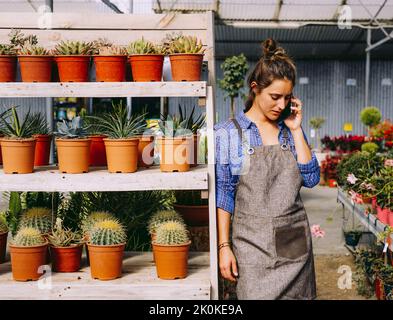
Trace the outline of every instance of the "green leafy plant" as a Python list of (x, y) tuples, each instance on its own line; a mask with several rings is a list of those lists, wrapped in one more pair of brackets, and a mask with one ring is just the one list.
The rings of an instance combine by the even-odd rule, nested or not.
[(151, 42), (146, 40), (142, 37), (142, 39), (132, 42), (128, 45), (126, 49), (128, 54), (131, 55), (136, 55), (140, 54), (144, 55), (149, 54), (165, 54), (165, 50), (162, 46), (156, 45)]
[(224, 78), (218, 81), (219, 87), (224, 90), (226, 95), (230, 98), (230, 113), (232, 119), (234, 117), (235, 109), (235, 100), (238, 96), (242, 94), (242, 90), (244, 86), (244, 79), (249, 67), (247, 63), (247, 60), (243, 53), (239, 55), (226, 58), (224, 62), (220, 66), (223, 71)]
[(51, 234), (48, 235), (48, 238), (49, 242), (52, 246), (59, 247), (68, 247), (78, 245), (82, 243), (83, 243), (83, 238), (81, 232), (77, 231), (74, 231), (63, 226), (63, 222), (61, 218), (56, 218), (56, 222)]
[(156, 239), (154, 242), (155, 244), (170, 245), (178, 245), (188, 243), (190, 240), (189, 233), (184, 224), (183, 224), (178, 221), (168, 221), (164, 222), (157, 227), (156, 235), (157, 235)]
[(382, 208), (387, 208), (393, 211), (393, 167), (389, 166), (384, 166), (379, 172), (375, 174), (369, 179), (370, 183), (374, 186), (375, 190), (373, 196), (377, 196), (377, 204)]
[(376, 125), (380, 123), (382, 115), (379, 109), (375, 107), (366, 107), (361, 111), (360, 115), (360, 119), (363, 124), (368, 127), (371, 127)]
[(202, 199), (201, 196), (201, 191), (199, 190), (178, 190), (174, 192), (174, 195), (176, 199), (176, 204), (183, 205), (194, 206), (198, 206), (207, 205), (208, 203), (208, 199)]
[(168, 138), (181, 137), (191, 136), (193, 134), (192, 130), (188, 129), (187, 126), (187, 119), (184, 119), (182, 122), (179, 117), (168, 115), (165, 117), (161, 114), (161, 118), (158, 123), (160, 132), (166, 137)]
[(316, 147), (319, 151), (320, 147), (320, 144), (319, 129), (322, 127), (326, 120), (322, 117), (314, 117), (310, 119), (309, 123), (311, 128), (312, 128), (315, 130), (316, 136), (317, 145)]
[(363, 144), (362, 143), (361, 150), (365, 152), (374, 153), (378, 151), (379, 147), (376, 143), (371, 142), (367, 142)]
[(25, 247), (37, 246), (40, 245), (45, 244), (46, 240), (45, 239), (40, 232), (40, 231), (34, 228), (30, 227), (25, 227), (20, 229), (12, 240), (11, 242), (13, 245)]
[(55, 46), (53, 53), (56, 55), (92, 55), (96, 50), (96, 46), (94, 42), (76, 41), (72, 41), (66, 40), (68, 41), (62, 41)]
[(71, 123), (69, 123), (64, 120), (62, 122), (58, 122), (57, 125), (57, 132), (55, 132), (55, 135), (63, 139), (75, 139), (82, 138), (86, 137), (87, 133), (86, 128), (83, 123), (83, 119), (79, 116), (77, 116), (72, 119)]
[(203, 47), (202, 41), (197, 38), (198, 37), (193, 36), (189, 36), (179, 35), (179, 36), (172, 39), (167, 48), (168, 48), (168, 53), (171, 54), (203, 54), (205, 50)]
[(45, 208), (41, 208), (37, 207), (35, 208), (31, 208), (24, 211), (20, 217), (19, 224), (18, 222), (19, 229), (21, 228), (30, 227), (34, 228), (38, 230), (43, 234), (47, 234), (51, 232), (53, 224), (52, 213), (51, 209)]
[(15, 105), (4, 112), (0, 118), (0, 131), (6, 136), (13, 139), (23, 139), (30, 138), (34, 134), (33, 129), (33, 118), (29, 110), (25, 116), (23, 121), (21, 122), (18, 115)]
[(183, 218), (179, 213), (174, 210), (161, 210), (156, 212), (149, 218), (147, 227), (150, 234), (152, 234), (156, 232), (159, 225), (160, 225), (164, 222), (171, 221), (177, 221), (183, 224), (184, 224), (184, 222)]
[(34, 46), (38, 44), (38, 40), (36, 35), (30, 35), (26, 36), (22, 33), (20, 29), (12, 29), (8, 36), (10, 37), (10, 41), (13, 46), (18, 49), (20, 49), (24, 47), (25, 46)]
[(40, 113), (34, 113), (31, 118), (31, 123), (33, 135), (34, 134), (49, 135), (50, 133), (49, 126), (47, 121), (44, 115)]
[(179, 103), (178, 109), (179, 111), (179, 122), (182, 123), (185, 121), (185, 128), (189, 130), (194, 134), (197, 134), (198, 130), (200, 130), (205, 124), (205, 118), (202, 114), (200, 115), (195, 119), (194, 120), (195, 105), (193, 108), (190, 114), (188, 115), (185, 107), (183, 109)]
[(90, 232), (90, 243), (96, 245), (115, 245), (119, 244), (126, 243), (127, 238), (124, 226), (120, 222), (116, 220), (110, 219), (98, 221), (93, 226)]

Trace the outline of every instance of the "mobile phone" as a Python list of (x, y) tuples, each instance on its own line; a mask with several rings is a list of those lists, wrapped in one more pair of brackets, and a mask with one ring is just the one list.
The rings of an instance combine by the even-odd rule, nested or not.
[(283, 111), (280, 116), (278, 120), (279, 121), (284, 120), (291, 115), (292, 111), (291, 109), (292, 103), (292, 101), (293, 95), (291, 95), (288, 103)]

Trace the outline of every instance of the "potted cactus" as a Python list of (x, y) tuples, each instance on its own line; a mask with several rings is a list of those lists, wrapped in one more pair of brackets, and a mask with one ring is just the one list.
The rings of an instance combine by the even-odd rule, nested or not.
[(50, 151), (51, 147), (52, 139), (52, 134), (50, 134), (48, 123), (44, 115), (40, 113), (37, 113), (32, 115), (32, 129), (33, 133), (32, 137), (36, 139), (35, 154), (34, 166), (44, 166), (49, 164)]
[(87, 82), (89, 78), (90, 57), (93, 53), (95, 49), (95, 45), (93, 42), (77, 41), (62, 41), (56, 45), (53, 52), (55, 56), (55, 60), (57, 64), (58, 68), (60, 82)]
[(125, 244), (127, 240), (125, 229), (123, 225), (119, 221), (111, 219), (99, 221), (94, 224), (89, 234), (90, 238), (88, 244), (88, 248), (91, 271), (92, 279), (107, 280), (115, 279), (121, 277), (122, 271), (122, 261), (124, 252)]
[(204, 52), (205, 50), (201, 41), (196, 38), (198, 37), (181, 35), (173, 36), (167, 35), (166, 45), (170, 60), (172, 76), (172, 81), (199, 81), (201, 78), (201, 71)]
[(177, 221), (169, 221), (161, 224), (157, 229), (157, 234), (156, 238), (153, 242), (154, 253), (157, 273), (157, 276), (162, 279), (181, 279), (187, 277), (188, 265), (188, 257), (189, 247), (191, 243), (188, 232), (184, 224)]
[(86, 137), (87, 133), (83, 123), (82, 119), (80, 116), (73, 118), (71, 124), (65, 121), (56, 123), (58, 131), (54, 134), (57, 136), (56, 141), (59, 167), (59, 171), (63, 173), (86, 173), (89, 171), (90, 157), (90, 151), (91, 139)]
[(35, 207), (24, 210), (22, 213), (18, 223), (18, 229), (29, 227), (33, 228), (39, 231), (45, 238), (51, 233), (53, 224), (52, 212), (50, 208), (36, 207)]
[(57, 272), (75, 272), (80, 269), (83, 244), (83, 238), (80, 232), (65, 228), (61, 219), (57, 217), (56, 223), (52, 231), (52, 234), (48, 236), (50, 247), (50, 254), (52, 261), (52, 269)]
[(9, 231), (8, 224), (5, 217), (5, 213), (0, 213), (0, 263), (1, 263), (5, 262), (5, 258), (7, 241), (8, 231)]
[(21, 281), (38, 280), (40, 277), (39, 268), (46, 264), (47, 242), (40, 232), (39, 230), (30, 227), (20, 228), (10, 244), (11, 263), (13, 278), (17, 281)]
[(164, 172), (182, 172), (189, 171), (191, 159), (190, 158), (192, 154), (191, 151), (193, 143), (193, 136), (192, 131), (186, 128), (187, 124), (187, 119), (180, 121), (180, 118), (168, 115), (167, 117), (162, 117), (159, 123), (160, 132), (161, 136), (157, 139), (160, 155), (160, 170)]
[(95, 42), (96, 51), (93, 59), (95, 64), (96, 74), (96, 82), (121, 82), (125, 81), (125, 77), (127, 57), (126, 51), (123, 47), (117, 46), (105, 39), (100, 39)]
[(174, 209), (180, 213), (184, 218), (188, 226), (209, 226), (209, 218), (208, 199), (201, 199), (201, 191), (197, 190), (179, 190), (175, 192), (176, 203), (174, 205)]
[(163, 222), (172, 221), (177, 221), (183, 224), (184, 224), (184, 221), (182, 217), (179, 213), (174, 210), (162, 210), (155, 212), (149, 219), (147, 226), (148, 231), (151, 236), (153, 242), (155, 240), (157, 227), (163, 223)]
[(143, 36), (142, 39), (133, 42), (129, 44), (127, 48), (127, 52), (129, 55), (129, 61), (131, 65), (132, 75), (134, 81), (161, 81), (162, 76), (163, 64), (165, 52), (163, 47), (158, 45), (154, 45), (152, 42), (144, 40)]
[(21, 123), (15, 106), (11, 108), (5, 111), (0, 117), (0, 130), (5, 136), (0, 140), (3, 163), (3, 167), (4, 173), (21, 173), (33, 173), (34, 165), (36, 139), (32, 137), (33, 133), (32, 126), (32, 116), (29, 109), (24, 119)]
[(99, 117), (95, 116), (90, 116), (90, 119), (95, 120), (95, 124), (100, 131), (102, 133), (108, 136), (104, 140), (108, 165), (108, 171), (112, 173), (131, 173), (137, 171), (138, 155), (138, 145), (139, 141), (138, 137), (146, 127), (144, 119), (145, 114), (128, 117), (128, 112), (126, 107), (121, 103), (119, 104), (113, 104), (113, 111), (110, 113), (104, 114)]

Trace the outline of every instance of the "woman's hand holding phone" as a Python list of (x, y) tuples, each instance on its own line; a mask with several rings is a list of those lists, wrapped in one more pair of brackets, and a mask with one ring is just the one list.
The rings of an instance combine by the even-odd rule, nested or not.
[(295, 130), (301, 129), (302, 115), (302, 102), (297, 98), (292, 96), (290, 100), (290, 103), (291, 113), (284, 121), (284, 122), (288, 128), (292, 131), (297, 131)]

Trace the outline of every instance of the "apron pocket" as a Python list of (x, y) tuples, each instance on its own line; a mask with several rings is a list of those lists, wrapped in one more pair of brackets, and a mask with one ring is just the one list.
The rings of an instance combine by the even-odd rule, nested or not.
[(306, 226), (302, 225), (297, 227), (289, 226), (285, 226), (279, 227), (275, 229), (275, 244), (277, 257), (289, 259), (294, 260), (299, 258), (305, 255), (308, 251), (307, 239), (306, 232)]

